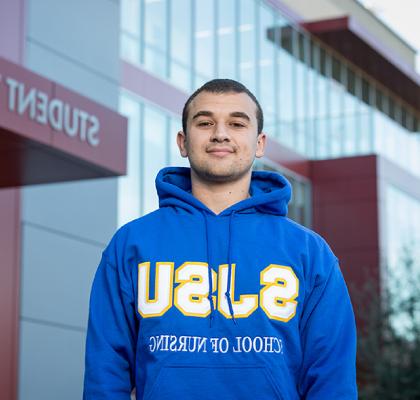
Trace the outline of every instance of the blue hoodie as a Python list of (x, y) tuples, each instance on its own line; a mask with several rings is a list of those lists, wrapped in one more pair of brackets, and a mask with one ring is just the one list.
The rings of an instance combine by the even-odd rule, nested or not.
[(322, 237), (285, 217), (292, 190), (288, 181), (277, 173), (257, 171), (252, 173), (250, 197), (233, 205), (217, 215), (191, 194), (190, 169), (169, 167), (161, 170), (156, 179), (159, 202), (159, 209), (120, 228), (104, 251), (92, 287), (87, 339), (84, 399), (129, 399), (132, 388), (136, 387), (136, 398), (147, 400), (211, 400), (254, 400), (283, 399), (352, 400), (357, 398), (355, 378), (355, 351), (356, 345), (354, 316), (346, 287), (335, 256)]

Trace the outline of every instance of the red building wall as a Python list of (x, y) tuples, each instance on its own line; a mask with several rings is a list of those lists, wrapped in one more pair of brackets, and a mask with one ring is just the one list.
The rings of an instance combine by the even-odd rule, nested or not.
[(19, 332), (18, 325), (19, 317), (20, 257), (20, 191), (15, 189), (2, 189), (0, 192), (0, 268), (0, 313), (1, 317), (0, 342), (0, 391), (2, 399), (16, 399)]
[(350, 291), (354, 293), (354, 286), (361, 290), (366, 280), (372, 279), (379, 284), (380, 245), (378, 228), (379, 224), (378, 193), (377, 157), (373, 155), (325, 160), (311, 161), (311, 169), (313, 216), (313, 229), (322, 235), (328, 242), (339, 259), (341, 267)]

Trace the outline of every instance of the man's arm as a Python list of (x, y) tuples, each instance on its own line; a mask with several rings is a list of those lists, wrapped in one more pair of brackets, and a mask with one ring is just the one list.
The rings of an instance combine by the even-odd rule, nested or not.
[(356, 358), (356, 332), (354, 316), (348, 292), (342, 275), (337, 263), (334, 263), (326, 280), (317, 283), (307, 301), (301, 322), (301, 338), (304, 355), (299, 386), (300, 392), (305, 400), (357, 400), (357, 394), (355, 364)]
[(132, 389), (135, 385), (135, 353), (137, 332), (135, 312), (135, 301), (127, 283), (117, 269), (115, 265), (111, 264), (104, 253), (100, 263), (92, 286), (86, 348), (84, 391), (83, 400), (102, 400), (109, 399), (116, 400), (120, 399), (129, 400)]

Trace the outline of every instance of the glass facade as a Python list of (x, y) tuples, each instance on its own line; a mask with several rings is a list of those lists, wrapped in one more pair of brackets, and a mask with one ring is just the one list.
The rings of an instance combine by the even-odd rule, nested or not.
[(263, 0), (176, 0), (123, 0), (121, 18), (121, 56), (129, 62), (141, 64), (146, 69), (189, 93), (207, 80), (217, 76), (238, 79), (247, 85), (260, 99), (266, 115), (266, 131), (282, 143), (313, 159), (320, 159), (376, 153), (382, 155), (420, 177), (420, 134), (419, 113), (380, 84), (302, 30)]
[(398, 310), (392, 321), (397, 331), (403, 334), (410, 334), (412, 319), (407, 313), (407, 307), (402, 306), (407, 303), (411, 296), (417, 296), (419, 293), (412, 293), (413, 290), (418, 290), (420, 274), (420, 232), (418, 228), (420, 225), (420, 201), (419, 201), (392, 185), (388, 185), (385, 192), (387, 244), (385, 257), (387, 274), (385, 278), (385, 282), (391, 296), (392, 305)]
[(179, 117), (146, 102), (142, 99), (127, 92), (123, 91), (120, 96), (120, 113), (129, 119), (128, 132), (127, 175), (119, 179), (119, 189), (118, 222), (119, 226), (154, 210), (158, 207), (158, 200), (155, 187), (155, 178), (159, 170), (167, 165), (188, 166), (187, 160), (181, 157), (176, 146), (176, 133), (181, 129), (181, 121)]
[[(420, 176), (420, 136), (419, 113), (375, 80), (303, 30), (264, 0), (121, 0), (121, 58), (139, 66), (186, 93), (190, 93), (207, 80), (217, 77), (233, 78), (242, 81), (258, 96), (265, 113), (265, 131), (273, 138), (312, 160), (379, 153), (415, 175)], [(121, 99), (121, 112), (127, 115), (135, 113), (134, 123), (130, 121), (130, 135), (129, 176), (122, 179), (122, 188), (130, 186), (126, 202), (133, 201), (137, 210), (142, 214), (154, 208), (156, 201), (153, 186), (155, 173), (161, 165), (185, 163), (178, 155), (174, 137), (181, 124), (178, 117), (123, 92)], [(140, 179), (140, 184), (129, 184), (130, 179)], [(136, 200), (128, 200), (137, 192)]]
[(391, 268), (396, 268), (400, 260), (404, 258), (404, 253), (409, 253), (411, 258), (415, 259), (419, 269), (418, 271), (420, 274), (420, 233), (419, 229), (420, 223), (420, 202), (413, 197), (392, 185), (388, 185), (385, 192), (386, 204), (386, 209), (387, 251), (386, 255), (387, 263)]

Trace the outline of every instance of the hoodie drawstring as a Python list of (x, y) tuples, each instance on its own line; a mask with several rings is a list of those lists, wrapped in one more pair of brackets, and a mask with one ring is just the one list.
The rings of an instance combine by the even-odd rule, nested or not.
[(202, 214), (203, 214), (205, 224), (206, 246), (206, 255), (208, 267), (209, 292), (207, 297), (210, 303), (210, 309), (211, 309), (209, 318), (210, 326), (211, 327), (212, 326), (212, 322), (214, 315), (214, 306), (212, 292), (213, 294), (213, 288), (212, 271), (209, 260), (209, 244), (208, 223), (207, 216), (204, 211)]
[(230, 292), (231, 288), (232, 269), (231, 258), (231, 253), (232, 239), (231, 241), (232, 233), (232, 221), (235, 211), (232, 211), (229, 218), (228, 244), (228, 272), (227, 289), (225, 293), (226, 298), (228, 303), (229, 311), (233, 321), (235, 325), (236, 323), (236, 319), (235, 321), (234, 313), (231, 296)]
[[(232, 242), (232, 221), (235, 211), (232, 212), (229, 217), (228, 232), (228, 270), (227, 289), (225, 294), (227, 301), (230, 314), (235, 325), (236, 324), (230, 290), (231, 290), (232, 270), (231, 258)], [(208, 218), (205, 212), (202, 212), (204, 219), (205, 224), (206, 246), (206, 254), (208, 267), (209, 292), (207, 297), (210, 303), (210, 310), (211, 308), (209, 319), (211, 328), (214, 315), (215, 310), (213, 300), (213, 288), (212, 271), (209, 260), (209, 243), (208, 222)]]

